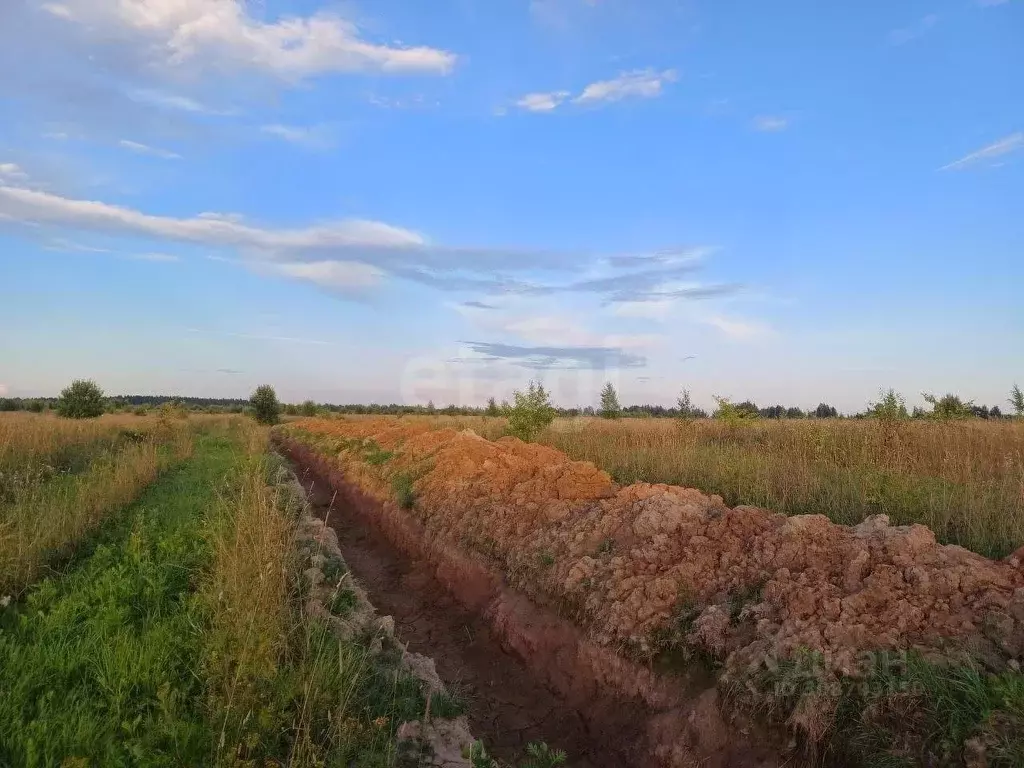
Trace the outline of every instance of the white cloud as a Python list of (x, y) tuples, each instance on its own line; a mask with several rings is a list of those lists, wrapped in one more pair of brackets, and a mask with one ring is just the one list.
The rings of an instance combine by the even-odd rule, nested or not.
[(558, 107), (570, 95), (568, 91), (554, 91), (556, 92), (538, 93), (533, 93), (525, 95), (516, 102), (516, 106), (528, 111), (537, 112), (544, 112), (551, 111)]
[(677, 73), (671, 69), (658, 72), (650, 68), (621, 73), (618, 77), (608, 80), (595, 82), (587, 85), (579, 96), (574, 99), (575, 104), (591, 104), (601, 102), (615, 102), (629, 97), (644, 98), (660, 97), (664, 84), (677, 80)]
[(716, 328), (729, 338), (740, 341), (747, 341), (774, 336), (774, 332), (770, 327), (762, 323), (717, 315), (710, 315), (699, 318), (701, 322), (712, 326)]
[[(677, 80), (677, 71), (670, 69), (659, 72), (651, 68), (620, 73), (617, 77), (588, 84), (576, 97), (571, 99), (572, 103), (580, 105), (590, 105), (615, 102), (628, 98), (655, 98), (662, 94), (664, 84)], [(517, 100), (514, 105), (526, 111), (537, 112), (551, 112), (570, 100), (571, 92), (562, 90), (557, 91), (529, 93)], [(496, 114), (505, 114), (503, 109)]]
[(355, 71), (449, 73), (455, 64), (455, 54), (426, 46), (412, 47), (372, 43), (360, 38), (356, 25), (330, 12), (318, 12), (309, 16), (284, 16), (271, 23), (255, 17), (241, 0), (68, 0), (61, 4), (49, 3), (42, 8), (56, 17), (82, 25), (89, 33), (107, 37), (132, 38), (148, 46), (149, 52), (163, 64), (174, 66), (193, 64), (202, 72), (213, 66), (256, 71), (295, 80), (324, 74)]
[(766, 132), (776, 132), (784, 130), (789, 126), (789, 122), (787, 118), (776, 116), (762, 115), (756, 117), (753, 122), (755, 130)]
[(890, 43), (894, 45), (901, 45), (907, 43), (923, 36), (938, 22), (938, 16), (934, 14), (928, 14), (916, 22), (906, 27), (890, 31), (888, 37)]
[(181, 159), (181, 155), (174, 152), (134, 141), (125, 139), (121, 139), (118, 143), (121, 147), (137, 154), (142, 154), (165, 159)]
[(960, 170), (977, 164), (983, 161), (993, 159), (1014, 152), (1024, 147), (1024, 132), (1017, 132), (990, 144), (940, 168), (939, 171), (952, 170)]
[(234, 217), (206, 214), (190, 218), (179, 218), (147, 214), (130, 208), (94, 201), (79, 200), (24, 188), (0, 185), (0, 213), (16, 218), (89, 229), (129, 233), (211, 245), (242, 247), (269, 250), (344, 248), (363, 247), (396, 248), (423, 245), (425, 240), (416, 233), (376, 221), (348, 220), (296, 229), (269, 229), (243, 224)]
[(289, 277), (311, 282), (326, 288), (345, 291), (351, 291), (371, 288), (377, 285), (384, 275), (382, 271), (371, 265), (359, 262), (332, 260), (310, 262), (292, 262), (275, 264), (270, 267), (271, 271)]
[(235, 114), (234, 110), (222, 110), (214, 108), (188, 97), (177, 94), (172, 94), (150, 89), (131, 89), (127, 95), (134, 101), (152, 105), (160, 108), (171, 109), (184, 112), (225, 116)]
[(260, 131), (288, 142), (310, 149), (327, 149), (334, 146), (334, 138), (330, 127), (320, 125), (307, 127), (278, 124), (263, 125)]
[(0, 182), (21, 182), (27, 180), (28, 176), (16, 163), (0, 163)]

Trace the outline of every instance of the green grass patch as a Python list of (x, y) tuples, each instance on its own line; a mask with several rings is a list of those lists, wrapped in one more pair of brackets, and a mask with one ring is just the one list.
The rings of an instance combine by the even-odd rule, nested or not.
[(134, 503), (100, 529), (87, 555), (83, 553), (65, 574), (48, 578), (31, 588), (24, 602), (9, 607), (0, 618), (0, 752), (0, 765), (58, 765), (67, 758), (80, 758), (102, 765), (164, 765), (201, 764), (209, 753), (212, 737), (203, 715), (203, 683), (196, 675), (201, 650), (202, 608), (193, 596), (200, 571), (210, 555), (199, 532), (203, 513), (213, 504), (219, 482), (235, 461), (240, 448), (226, 439), (207, 437), (198, 442), (193, 458), (152, 484)]
[(401, 472), (395, 475), (392, 479), (391, 485), (397, 502), (402, 509), (411, 509), (415, 506), (416, 496), (414, 486), (414, 481), (411, 475)]

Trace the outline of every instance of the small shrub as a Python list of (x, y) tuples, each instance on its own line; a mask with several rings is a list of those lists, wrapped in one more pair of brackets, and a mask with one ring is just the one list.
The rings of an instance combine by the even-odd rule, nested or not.
[(1010, 398), (1008, 401), (1014, 409), (1016, 416), (1020, 417), (1024, 417), (1024, 393), (1018, 385), (1014, 384), (1011, 390)]
[(57, 411), (60, 416), (67, 418), (95, 418), (103, 414), (105, 408), (104, 393), (93, 380), (75, 380), (61, 392), (57, 405)]
[(508, 434), (527, 442), (533, 441), (539, 433), (553, 421), (555, 414), (555, 410), (550, 403), (548, 394), (541, 383), (531, 381), (525, 394), (517, 389), (513, 394), (514, 404), (506, 408), (506, 415), (508, 419)]
[(39, 400), (31, 400), (27, 406), (27, 410), (34, 413), (41, 413), (44, 409), (44, 404)]
[(260, 385), (253, 393), (250, 398), (250, 404), (252, 408), (254, 417), (258, 423), (270, 425), (275, 424), (279, 421), (281, 407), (273, 387), (269, 385)]

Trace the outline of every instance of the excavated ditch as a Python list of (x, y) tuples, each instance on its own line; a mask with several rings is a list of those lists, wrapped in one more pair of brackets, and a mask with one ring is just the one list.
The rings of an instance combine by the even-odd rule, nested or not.
[(512, 762), (530, 741), (543, 741), (568, 753), (571, 767), (616, 768), (698, 765), (723, 768), (781, 765), (778, 746), (748, 722), (724, 722), (714, 686), (699, 679), (689, 680), (658, 674), (585, 639), (578, 628), (508, 587), (502, 576), (469, 555), (428, 536), (416, 521), (385, 507), (356, 489), (337, 469), (300, 443), (279, 438), (279, 449), (290, 459), (317, 513), (337, 534), (342, 555), (378, 610), (395, 618), (396, 636), (410, 651), (432, 657), (443, 682), (467, 698), (470, 729), (495, 756)]

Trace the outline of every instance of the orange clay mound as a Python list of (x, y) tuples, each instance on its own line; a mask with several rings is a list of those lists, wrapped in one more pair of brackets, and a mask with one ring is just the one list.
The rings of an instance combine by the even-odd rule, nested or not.
[[(514, 586), (570, 616), (598, 643), (653, 655), (668, 632), (683, 625), (687, 641), (725, 660), (727, 671), (752, 671), (770, 658), (785, 658), (801, 647), (819, 652), (827, 670), (856, 675), (865, 651), (912, 648), (928, 653), (965, 649), (997, 668), (1024, 655), (1024, 571), (1018, 559), (996, 562), (956, 546), (938, 545), (930, 529), (920, 525), (892, 527), (885, 516), (875, 516), (854, 527), (833, 524), (823, 515), (786, 516), (751, 506), (727, 507), (720, 497), (681, 487), (640, 483), (621, 488), (590, 463), (572, 461), (556, 450), (506, 437), (492, 443), (468, 431), (440, 430), (395, 419), (302, 420), (288, 429), (289, 436), (332, 458), (350, 482), (382, 503), (394, 504), (393, 480), (401, 474), (414, 478), (415, 506), (407, 512), (421, 520), (430, 535), (485, 557), (505, 571)], [(395, 455), (370, 463), (365, 460), (367, 445)]]

